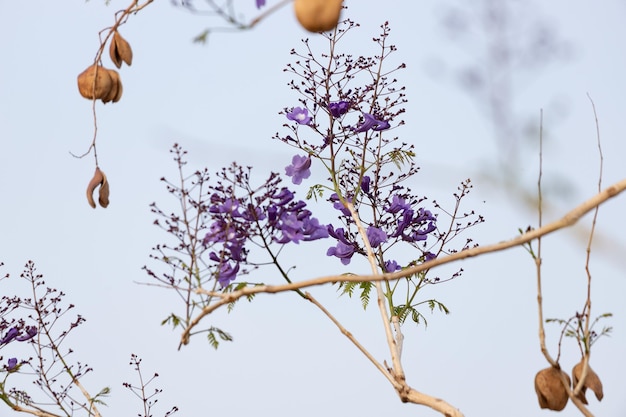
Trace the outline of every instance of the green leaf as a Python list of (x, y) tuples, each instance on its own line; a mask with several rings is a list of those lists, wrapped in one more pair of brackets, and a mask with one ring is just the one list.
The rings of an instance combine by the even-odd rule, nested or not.
[(364, 309), (364, 311), (367, 307), (369, 303), (370, 299), (370, 294), (373, 287), (373, 282), (369, 282), (365, 281), (367, 282), (361, 282), (359, 286), (362, 290), (360, 296), (361, 302)]

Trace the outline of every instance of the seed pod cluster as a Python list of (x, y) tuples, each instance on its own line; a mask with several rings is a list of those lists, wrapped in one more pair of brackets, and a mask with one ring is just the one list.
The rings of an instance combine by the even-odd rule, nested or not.
[(100, 206), (104, 208), (108, 207), (109, 203), (109, 183), (105, 174), (97, 166), (94, 175), (88, 185), (86, 193), (88, 202), (91, 207), (95, 209), (96, 205), (93, 194), (96, 188), (99, 187), (99, 195), (98, 202)]
[(294, 0), (294, 9), (296, 17), (300, 24), (307, 30), (311, 32), (322, 32), (334, 29), (337, 25), (340, 17), (342, 6), (342, 0)]
[[(539, 404), (542, 409), (546, 408), (555, 411), (560, 411), (564, 409), (569, 399), (568, 392), (561, 380), (561, 375), (563, 375), (567, 381), (569, 387), (571, 383), (572, 389), (575, 388), (582, 374), (584, 364), (582, 360), (572, 369), (572, 380), (565, 372), (558, 368), (554, 367), (550, 367), (542, 370), (537, 373), (535, 379), (535, 388), (538, 398)], [(588, 387), (592, 391), (600, 402), (603, 397), (603, 389), (602, 384), (597, 374), (589, 366), (583, 387), (577, 396), (584, 404), (588, 404), (585, 394)]]
[[(119, 73), (115, 70), (106, 68), (101, 65), (93, 64), (80, 74), (77, 79), (79, 92), (84, 97), (90, 100), (99, 99), (104, 103), (113, 102), (118, 102), (121, 98), (123, 91), (123, 87)], [(118, 69), (124, 63), (131, 66), (132, 60), (132, 50), (128, 42), (116, 31), (115, 31), (111, 40), (109, 50), (110, 58)]]

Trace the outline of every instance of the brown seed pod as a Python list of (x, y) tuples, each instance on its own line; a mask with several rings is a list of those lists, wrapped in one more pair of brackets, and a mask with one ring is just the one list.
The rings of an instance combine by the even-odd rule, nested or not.
[(103, 176), (103, 180), (100, 187), (99, 192), (99, 200), (98, 200), (101, 207), (106, 208), (108, 207), (109, 203), (109, 183), (106, 176), (103, 172), (102, 174)]
[(122, 96), (123, 90), (121, 79), (118, 72), (114, 70), (110, 69), (105, 69), (108, 73), (112, 81), (111, 90), (110, 88), (109, 94), (102, 98), (102, 102), (106, 104), (108, 102), (118, 102)]
[(94, 175), (90, 181), (88, 185), (86, 194), (88, 202), (91, 207), (95, 209), (96, 205), (93, 196), (96, 187), (100, 186), (99, 193), (99, 204), (105, 209), (109, 204), (109, 184), (106, 176), (97, 166)]
[(108, 71), (103, 66), (97, 66), (94, 64), (80, 74), (77, 79), (79, 92), (83, 97), (91, 100), (94, 99), (101, 99), (109, 94), (111, 89), (112, 81)]
[(553, 367), (549, 367), (538, 372), (535, 378), (535, 390), (537, 394), (540, 407), (544, 409), (546, 408), (555, 411), (560, 411), (564, 409), (568, 401), (568, 394), (566, 389), (561, 382), (560, 374), (564, 375), (568, 382), (568, 386), (571, 381), (568, 375), (561, 370)]
[[(603, 397), (603, 387), (601, 382), (597, 374), (596, 374), (589, 365), (586, 378), (584, 383), (579, 393), (578, 397), (584, 404), (588, 404), (587, 400), (585, 395), (587, 388), (591, 389), (594, 393), (598, 401), (601, 401)], [(573, 367), (572, 371), (573, 387), (575, 388), (582, 375), (583, 369), (583, 359), (582, 361)]]
[(132, 62), (133, 53), (129, 43), (115, 30), (113, 37), (110, 42), (109, 54), (111, 59), (118, 69), (120, 68), (123, 62), (130, 66)]
[(342, 8), (342, 0), (294, 0), (294, 9), (296, 17), (301, 25), (307, 30), (311, 32), (320, 32), (332, 30), (337, 26)]

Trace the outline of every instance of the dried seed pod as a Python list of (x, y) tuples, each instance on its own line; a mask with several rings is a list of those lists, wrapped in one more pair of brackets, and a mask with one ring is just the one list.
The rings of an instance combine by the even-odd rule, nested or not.
[(88, 202), (91, 207), (95, 209), (96, 205), (93, 196), (96, 187), (100, 186), (99, 195), (99, 202), (102, 207), (105, 208), (109, 205), (109, 184), (106, 176), (97, 166), (94, 175), (90, 181), (88, 185), (86, 194)]
[(102, 174), (103, 176), (103, 180), (100, 187), (99, 192), (99, 200), (98, 200), (101, 207), (106, 208), (108, 207), (109, 203), (109, 183), (106, 176), (103, 172)]
[[(579, 393), (578, 397), (584, 404), (588, 404), (587, 400), (585, 395), (587, 388), (591, 389), (594, 393), (598, 401), (601, 401), (603, 397), (603, 387), (601, 382), (597, 374), (596, 374), (589, 365), (586, 378), (584, 383)], [(573, 387), (575, 388), (582, 375), (583, 371), (583, 360), (580, 361), (572, 370)]]
[(108, 95), (102, 98), (102, 102), (106, 104), (108, 102), (118, 102), (122, 96), (123, 90), (121, 79), (118, 72), (114, 70), (110, 69), (105, 69), (109, 74), (111, 78), (112, 82), (111, 88)]
[(93, 64), (80, 74), (77, 79), (79, 92), (84, 97), (91, 100), (94, 99), (101, 99), (109, 94), (112, 85), (112, 81), (108, 71), (104, 67)]
[(342, 0), (294, 0), (294, 9), (296, 17), (301, 25), (307, 30), (311, 32), (320, 32), (332, 30), (337, 26), (342, 8)]
[(550, 367), (537, 372), (535, 379), (535, 390), (537, 394), (540, 407), (545, 410), (545, 408), (556, 411), (560, 411), (564, 409), (568, 401), (568, 394), (566, 389), (562, 384), (560, 376), (561, 374), (565, 376), (569, 384), (571, 381), (568, 375), (561, 370), (554, 367)]
[(119, 69), (124, 61), (129, 67), (132, 63), (133, 54), (129, 43), (115, 30), (113, 37), (110, 42), (109, 53), (111, 59), (118, 69)]

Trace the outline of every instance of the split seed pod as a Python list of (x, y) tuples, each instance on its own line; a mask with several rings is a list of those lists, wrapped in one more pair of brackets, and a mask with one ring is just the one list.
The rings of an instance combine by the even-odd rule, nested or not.
[(535, 390), (537, 394), (540, 407), (544, 409), (546, 408), (555, 411), (560, 411), (564, 409), (568, 401), (568, 394), (566, 389), (561, 382), (560, 374), (564, 375), (568, 382), (568, 386), (571, 381), (568, 375), (561, 370), (553, 367), (549, 367), (538, 372), (535, 378)]
[[(578, 397), (584, 404), (588, 404), (587, 400), (585, 395), (587, 388), (591, 389), (594, 393), (598, 401), (601, 401), (603, 397), (603, 387), (601, 382), (597, 374), (593, 371), (591, 367), (588, 367), (588, 371), (585, 380)], [(583, 373), (583, 362), (581, 359), (581, 362), (574, 366), (572, 371), (573, 385), (574, 389)]]
[(97, 166), (94, 175), (90, 181), (88, 185), (86, 193), (88, 202), (91, 207), (95, 209), (96, 205), (93, 196), (96, 187), (100, 186), (99, 193), (99, 203), (101, 207), (106, 208), (109, 204), (109, 184), (106, 176)]
[(91, 100), (96, 99), (101, 99), (109, 94), (111, 89), (112, 81), (110, 74), (103, 66), (97, 66), (94, 64), (80, 74), (77, 79), (79, 92), (83, 97)]
[(106, 96), (102, 98), (102, 102), (106, 104), (108, 102), (114, 102), (114, 103), (119, 101), (123, 93), (123, 89), (120, 77), (118, 72), (114, 70), (110, 69), (103, 69), (108, 72), (112, 82), (110, 91)]
[(132, 62), (133, 53), (129, 43), (115, 30), (113, 37), (110, 42), (109, 54), (111, 59), (118, 69), (120, 68), (123, 62), (130, 66)]
[(334, 29), (338, 23), (342, 7), (342, 0), (294, 0), (294, 9), (296, 17), (301, 25), (307, 30), (311, 32), (322, 32)]

